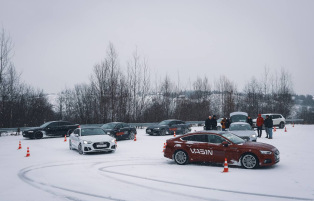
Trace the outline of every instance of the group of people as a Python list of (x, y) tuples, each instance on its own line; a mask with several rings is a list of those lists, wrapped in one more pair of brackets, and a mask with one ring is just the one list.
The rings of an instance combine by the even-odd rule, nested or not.
[(272, 133), (273, 135), (272, 131), (273, 127), (273, 122), (271, 116), (267, 115), (266, 116), (265, 121), (264, 118), (260, 115), (262, 114), (259, 114), (257, 119), (256, 122), (257, 129), (258, 135), (258, 137), (261, 137), (262, 135), (262, 129), (263, 125), (265, 126), (266, 136), (266, 138), (271, 139), (273, 138)]
[[(215, 115), (212, 116), (214, 117), (210, 116), (205, 120), (205, 130), (217, 130), (217, 120)], [(220, 123), (221, 123), (221, 127), (224, 132), (225, 130), (225, 129), (229, 128), (230, 122), (231, 121), (227, 118), (223, 118)]]
[(205, 130), (217, 130), (217, 120), (215, 115), (212, 116), (214, 117), (210, 116), (205, 120)]
[[(263, 125), (265, 126), (266, 136), (266, 138), (271, 139), (273, 138), (272, 133), (273, 126), (273, 122), (271, 116), (268, 115), (267, 114), (265, 119), (260, 115), (262, 114), (258, 114), (258, 118), (257, 118), (256, 122), (258, 137), (261, 137), (262, 135), (262, 129)], [(212, 115), (214, 116), (209, 116), (205, 121), (205, 130), (217, 130), (217, 122), (216, 115)], [(221, 123), (221, 127), (224, 132), (230, 125), (230, 120), (227, 118), (223, 118), (220, 123)], [(253, 126), (253, 122), (251, 117), (249, 116), (248, 115), (247, 123), (248, 123), (252, 126)]]

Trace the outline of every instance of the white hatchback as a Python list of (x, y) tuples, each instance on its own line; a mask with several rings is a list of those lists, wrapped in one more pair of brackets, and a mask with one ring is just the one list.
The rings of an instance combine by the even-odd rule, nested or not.
[(71, 133), (69, 141), (69, 146), (70, 150), (74, 149), (78, 150), (79, 153), (82, 154), (90, 152), (113, 152), (116, 150), (117, 146), (116, 139), (108, 135), (103, 129), (99, 128), (77, 128)]

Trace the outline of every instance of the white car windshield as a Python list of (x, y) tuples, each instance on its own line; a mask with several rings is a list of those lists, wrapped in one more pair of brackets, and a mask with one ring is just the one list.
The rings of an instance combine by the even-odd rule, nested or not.
[(229, 128), (230, 131), (247, 130), (252, 130), (250, 125), (248, 124), (231, 124)]
[(96, 135), (106, 135), (106, 133), (100, 128), (83, 128), (85, 129), (81, 129), (81, 136), (85, 136)]
[(235, 144), (241, 144), (245, 142), (246, 141), (237, 136), (233, 134), (229, 133), (226, 133), (221, 135), (226, 138)]

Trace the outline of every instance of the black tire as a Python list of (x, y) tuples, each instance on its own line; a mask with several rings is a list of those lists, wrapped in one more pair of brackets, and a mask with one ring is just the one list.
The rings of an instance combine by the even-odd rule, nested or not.
[(279, 127), (281, 129), (283, 129), (285, 126), (284, 122), (280, 122)]
[(69, 140), (69, 149), (72, 150), (73, 150), (71, 140)]
[(128, 139), (133, 140), (134, 140), (135, 136), (135, 134), (132, 130), (129, 134)]
[(39, 131), (35, 133), (34, 136), (35, 139), (42, 139), (43, 137), (43, 133)]
[(82, 150), (82, 146), (83, 145), (79, 144), (78, 149), (79, 154), (83, 155), (84, 153), (83, 148)]
[(255, 155), (248, 153), (246, 154), (244, 154), (241, 158), (241, 164), (243, 168), (248, 169), (253, 169), (258, 167), (259, 166), (259, 162), (257, 157)]
[(185, 151), (181, 150), (179, 150), (174, 153), (174, 157), (173, 157), (175, 162), (180, 165), (182, 165), (187, 164), (189, 159), (188, 155)]
[(160, 136), (165, 136), (166, 134), (166, 130), (164, 129), (160, 131)]

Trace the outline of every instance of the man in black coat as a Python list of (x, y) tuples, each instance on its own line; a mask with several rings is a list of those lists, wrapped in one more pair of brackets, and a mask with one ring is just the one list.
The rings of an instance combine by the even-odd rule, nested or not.
[(213, 130), (217, 130), (217, 120), (215, 115), (213, 115), (213, 117), (211, 121), (212, 123), (212, 128)]
[(212, 130), (212, 118), (210, 115), (205, 121), (205, 130)]
[(250, 116), (248, 116), (247, 123), (251, 125), (251, 128), (253, 126), (253, 122)]
[(266, 115), (266, 118), (264, 122), (265, 128), (267, 134), (266, 138), (272, 139), (272, 133), (273, 123), (272, 118), (268, 115)]

